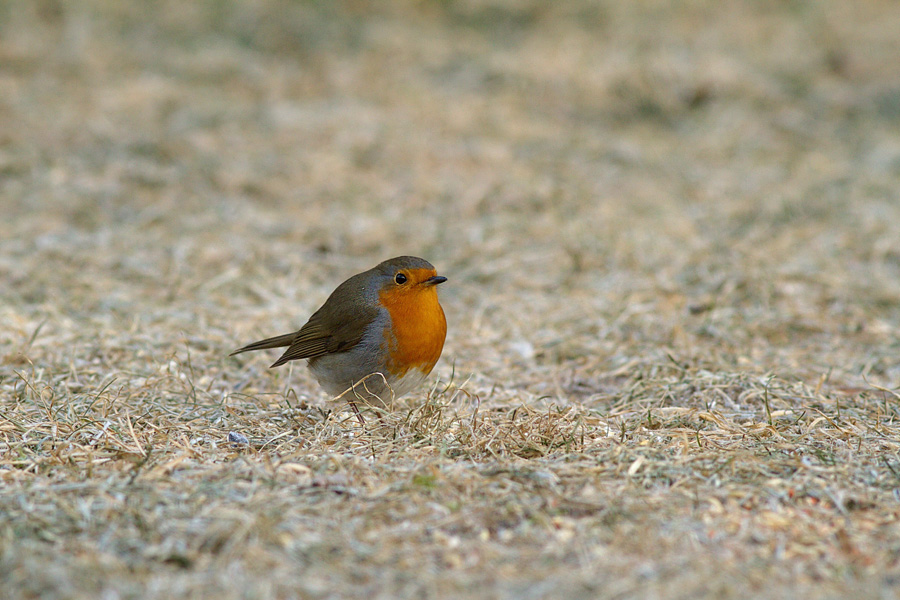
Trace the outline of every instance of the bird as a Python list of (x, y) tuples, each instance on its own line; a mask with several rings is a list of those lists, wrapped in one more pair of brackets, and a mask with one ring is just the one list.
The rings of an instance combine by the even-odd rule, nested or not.
[(447, 281), (446, 277), (438, 275), (434, 266), (425, 259), (412, 256), (401, 256), (386, 260), (368, 270), (351, 277), (339, 285), (299, 330), (248, 344), (232, 352), (229, 356), (251, 351), (287, 347), (286, 351), (270, 366), (274, 368), (293, 360), (308, 359), (308, 367), (321, 387), (334, 398), (349, 391), (349, 404), (362, 424), (366, 424), (354, 401), (359, 400), (377, 408), (386, 408), (390, 402), (410, 392), (422, 383), (440, 358), (447, 332), (446, 318), (437, 293), (437, 286)]

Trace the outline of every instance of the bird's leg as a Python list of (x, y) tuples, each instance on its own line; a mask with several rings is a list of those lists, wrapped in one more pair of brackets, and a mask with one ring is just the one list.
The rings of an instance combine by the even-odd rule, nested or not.
[(351, 408), (362, 426), (365, 427), (366, 423), (364, 418), (362, 414), (359, 410), (354, 400), (347, 400)]
[[(391, 393), (391, 406), (393, 406), (394, 394), (393, 390), (388, 382), (386, 377), (381, 373), (374, 373), (357, 383), (362, 384), (369, 398), (376, 398), (382, 403), (382, 407), (377, 407), (370, 404), (369, 405), (375, 412), (375, 413), (382, 425), (386, 424), (384, 416), (384, 408), (386, 404), (382, 399), (380, 395), (370, 390), (366, 384), (366, 380), (368, 377), (377, 375), (381, 378), (385, 386)], [(357, 395), (357, 399), (361, 396)]]

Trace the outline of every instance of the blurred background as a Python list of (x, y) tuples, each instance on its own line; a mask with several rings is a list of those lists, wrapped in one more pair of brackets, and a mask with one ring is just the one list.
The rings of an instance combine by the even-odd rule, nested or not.
[(439, 372), (448, 377), (453, 364), (489, 384), (578, 398), (604, 391), (596, 375), (673, 355), (720, 368), (785, 374), (813, 380), (828, 369), (858, 382), (860, 374), (896, 386), (900, 285), (900, 9), (895, 2), (669, 2), (438, 0), (372, 2), (41, 0), (0, 4), (0, 299), (9, 359), (61, 363), (74, 353), (102, 356), (110, 365), (143, 352), (160, 359), (186, 343), (210, 364), (244, 341), (297, 328), (343, 278), (396, 254), (423, 255), (451, 280), (441, 289), (452, 329)]
[[(0, 0), (0, 589), (15, 598), (460, 598), (735, 597), (896, 597), (900, 531), (897, 523), (900, 352), (900, 2), (749, 1), (313, 0)], [(450, 280), (439, 288), (450, 331), (436, 374), (388, 418), (366, 431), (327, 399), (301, 364), (268, 370), (277, 354), (226, 357), (241, 344), (298, 328), (341, 281), (393, 255), (425, 256)]]

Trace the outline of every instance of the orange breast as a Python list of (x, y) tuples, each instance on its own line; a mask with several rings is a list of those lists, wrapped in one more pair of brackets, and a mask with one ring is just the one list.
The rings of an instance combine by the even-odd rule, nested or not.
[[(430, 372), (440, 357), (446, 334), (446, 319), (439, 302), (436, 287), (414, 285), (407, 289), (399, 288), (388, 289), (379, 294), (381, 302), (389, 312), (391, 319), (390, 332), (386, 335), (389, 358), (387, 368), (394, 377), (403, 377), (410, 369), (415, 368), (426, 374)], [(416, 280), (423, 280), (436, 274), (432, 271), (422, 269), (423, 273), (413, 273)]]

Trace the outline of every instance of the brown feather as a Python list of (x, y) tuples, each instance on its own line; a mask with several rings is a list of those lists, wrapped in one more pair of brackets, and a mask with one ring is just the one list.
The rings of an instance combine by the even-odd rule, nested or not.
[(249, 351), (288, 346), (288, 350), (271, 366), (276, 367), (292, 360), (317, 357), (328, 354), (350, 350), (360, 342), (369, 326), (379, 314), (378, 308), (367, 305), (359, 300), (365, 293), (365, 285), (371, 275), (368, 271), (352, 277), (338, 286), (321, 308), (315, 312), (299, 331), (255, 342), (236, 350), (232, 355)]
[(271, 367), (277, 367), (291, 360), (316, 357), (333, 353), (346, 351), (357, 345), (364, 335), (368, 326), (378, 315), (378, 309), (342, 306), (342, 303), (332, 303), (326, 302), (325, 306), (310, 317), (309, 321), (297, 332), (289, 348)]
[(232, 352), (229, 356), (233, 356), (245, 352), (280, 347), (290, 346), (297, 334), (297, 332), (292, 332), (292, 333), (280, 335), (251, 343)]

